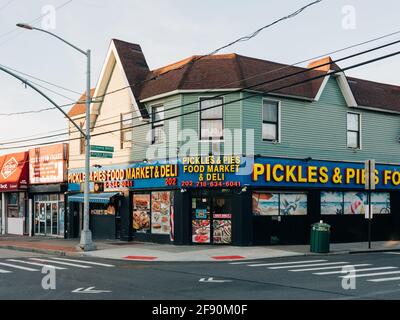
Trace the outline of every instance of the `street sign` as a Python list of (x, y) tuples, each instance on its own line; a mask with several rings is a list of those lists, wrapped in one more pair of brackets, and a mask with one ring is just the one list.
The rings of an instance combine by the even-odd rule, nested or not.
[(376, 188), (376, 176), (375, 172), (376, 162), (375, 160), (369, 160), (365, 161), (365, 189), (368, 190), (375, 190)]
[(90, 149), (92, 150), (90, 151), (105, 152), (109, 152), (113, 153), (114, 151), (114, 147), (107, 146), (91, 145)]
[(90, 155), (92, 158), (113, 158), (113, 154), (112, 153), (100, 152), (91, 152)]

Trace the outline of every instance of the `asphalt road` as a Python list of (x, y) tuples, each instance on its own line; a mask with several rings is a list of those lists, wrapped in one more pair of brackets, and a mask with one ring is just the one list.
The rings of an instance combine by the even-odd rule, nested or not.
[[(25, 299), (45, 300), (70, 299), (139, 299), (162, 300), (167, 299), (204, 300), (217, 300), (226, 299), (239, 300), (254, 299), (258, 300), (279, 299), (293, 299), (297, 300), (324, 299), (400, 299), (400, 254), (382, 253), (355, 254), (280, 258), (237, 263), (223, 262), (169, 263), (105, 260), (87, 258), (61, 257), (4, 250), (0, 250), (0, 300)], [(51, 288), (51, 277), (53, 270), (42, 273), (43, 264), (55, 266), (62, 269), (55, 269), (55, 289), (43, 289), (42, 282)], [(355, 265), (356, 274), (339, 274), (343, 265)], [(346, 290), (342, 287), (343, 275), (350, 275), (352, 278), (345, 279), (347, 284), (355, 285), (355, 289)], [(349, 280), (355, 278), (355, 284)]]

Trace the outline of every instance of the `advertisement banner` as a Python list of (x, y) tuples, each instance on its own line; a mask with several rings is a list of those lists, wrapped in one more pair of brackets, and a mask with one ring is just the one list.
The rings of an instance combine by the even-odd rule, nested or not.
[(0, 156), (0, 191), (10, 191), (22, 189), (27, 189), (28, 183), (28, 162), (29, 156), (28, 152), (20, 152), (22, 153), (17, 153)]
[(29, 150), (29, 178), (30, 184), (37, 184), (60, 183), (65, 182), (67, 177), (66, 175), (68, 150), (68, 144), (59, 144), (56, 145), (41, 147)]
[[(94, 182), (104, 182), (105, 191), (128, 189), (157, 188), (183, 188), (187, 189), (196, 188), (242, 188), (247, 186), (256, 187), (284, 187), (330, 189), (345, 189), (364, 190), (365, 178), (365, 168), (363, 163), (336, 162), (313, 160), (300, 160), (256, 157), (255, 159), (237, 156), (210, 156), (202, 157), (183, 157), (177, 162), (159, 161), (152, 163), (136, 163), (123, 166), (115, 166), (92, 170), (90, 180)], [(375, 175), (376, 190), (394, 190), (400, 188), (400, 165), (388, 165), (376, 164)], [(68, 176), (69, 190), (77, 190), (84, 181), (84, 174), (83, 169), (70, 171)]]

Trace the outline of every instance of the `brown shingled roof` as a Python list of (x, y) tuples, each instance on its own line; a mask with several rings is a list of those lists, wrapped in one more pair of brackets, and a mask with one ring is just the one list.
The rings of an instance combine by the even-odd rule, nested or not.
[[(69, 118), (70, 117), (74, 117), (85, 113), (86, 111), (86, 104), (84, 103), (77, 103), (86, 101), (86, 92), (82, 94), (82, 95), (76, 104), (72, 107), (68, 113)], [(91, 90), (91, 97), (93, 97), (95, 90), (93, 87)]]

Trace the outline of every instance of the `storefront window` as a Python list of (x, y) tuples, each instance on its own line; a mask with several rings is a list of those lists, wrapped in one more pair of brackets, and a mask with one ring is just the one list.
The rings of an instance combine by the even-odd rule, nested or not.
[(39, 235), (58, 236), (64, 236), (64, 202), (59, 199), (63, 199), (64, 195), (60, 194), (42, 194), (34, 196), (34, 230), (35, 234)]
[(254, 192), (253, 195), (253, 215), (258, 216), (274, 216), (283, 215), (287, 216), (300, 215), (307, 215), (307, 195), (303, 193), (278, 193), (258, 192)]
[(169, 235), (171, 232), (171, 212), (173, 204), (173, 193), (168, 191), (159, 191), (157, 192), (153, 192), (138, 194), (134, 194), (133, 199), (133, 228), (138, 232), (150, 232), (153, 234)]
[[(368, 195), (364, 192), (321, 192), (321, 215), (334, 215), (336, 214), (341, 215), (345, 214), (350, 215), (365, 214), (368, 203)], [(371, 203), (373, 214), (387, 214), (391, 213), (390, 202), (390, 193), (371, 193)]]

